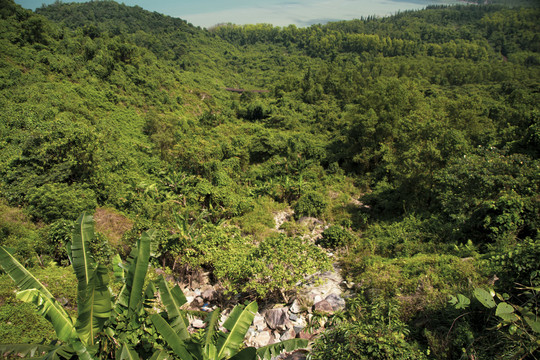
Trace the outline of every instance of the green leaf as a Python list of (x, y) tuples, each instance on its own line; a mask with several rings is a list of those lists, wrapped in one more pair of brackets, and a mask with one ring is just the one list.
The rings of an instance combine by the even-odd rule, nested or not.
[(204, 345), (203, 352), (203, 359), (206, 360), (212, 360), (217, 358), (217, 349), (215, 345), (211, 343), (207, 343), (209, 344)]
[(78, 304), (78, 317), (75, 325), (81, 340), (84, 344), (92, 344), (95, 337), (98, 332), (102, 331), (105, 322), (110, 318), (112, 306), (108, 285), (109, 281), (107, 268), (102, 265), (98, 265), (92, 273), (86, 288), (83, 302)]
[(496, 311), (496, 315), (503, 319), (503, 321), (507, 321), (509, 322), (518, 320), (517, 316), (514, 313), (514, 308), (510, 305), (504, 302), (502, 302), (497, 305)]
[(492, 295), (487, 291), (481, 288), (475, 288), (474, 293), (475, 296), (477, 300), (481, 302), (485, 307), (490, 308), (494, 308), (496, 305)]
[(152, 355), (149, 360), (165, 360), (169, 359), (169, 357), (168, 353), (164, 350), (161, 350), (154, 352), (153, 355)]
[(252, 347), (247, 347), (229, 359), (230, 360), (256, 360), (257, 358), (257, 352), (256, 348)]
[(524, 315), (523, 317), (526, 322), (531, 328), (534, 332), (539, 333), (540, 333), (540, 321), (536, 320), (531, 317), (527, 315)]
[(48, 352), (42, 359), (43, 360), (58, 360), (71, 359), (73, 356), (75, 351), (68, 345), (64, 345), (56, 348)]
[(207, 316), (206, 321), (207, 324), (205, 333), (203, 337), (203, 344), (205, 347), (211, 344), (213, 340), (216, 329), (219, 320), (220, 310), (216, 309), (213, 311)]
[(126, 344), (123, 344), (122, 349), (120, 353), (119, 360), (139, 360), (139, 356), (137, 352)]
[(0, 265), (13, 280), (18, 288), (22, 290), (35, 289), (39, 290), (42, 294), (44, 296), (52, 300), (53, 296), (44, 285), (41, 284), (37, 278), (36, 278), (22, 266), (4, 246), (0, 246)]
[(71, 245), (71, 255), (73, 268), (78, 281), (78, 303), (84, 302), (85, 291), (95, 264), (90, 252), (90, 244), (94, 236), (94, 227), (93, 216), (83, 213), (77, 220), (73, 233)]
[(192, 360), (193, 358), (189, 353), (183, 341), (176, 333), (172, 327), (158, 314), (153, 314), (150, 318), (156, 329), (176, 355), (180, 357), (183, 360)]
[(38, 312), (48, 320), (53, 326), (59, 339), (67, 342), (77, 337), (76, 330), (70, 317), (62, 308), (61, 312), (56, 304), (56, 301), (45, 296), (38, 289), (29, 289), (18, 292), (16, 298), (22, 301), (32, 303), (38, 307)]
[(180, 307), (187, 302), (186, 298), (181, 290), (177, 285), (171, 291), (163, 276), (160, 276), (159, 281), (159, 288), (162, 301), (166, 309), (172, 327), (176, 333), (182, 340), (186, 340), (190, 338), (186, 323), (187, 322), (184, 316), (180, 311)]
[(164, 350), (159, 350), (161, 351), (156, 351), (149, 360), (166, 360), (170, 358), (169, 354)]
[(54, 346), (37, 344), (0, 344), (0, 356), (7, 358), (8, 355), (24, 358), (29, 357), (41, 356), (51, 351), (55, 348)]
[(125, 281), (125, 277), (122, 259), (121, 258), (118, 253), (113, 257), (112, 262), (114, 274), (116, 281), (120, 282), (124, 282)]
[(122, 306), (128, 308), (128, 318), (135, 319), (138, 314), (138, 309), (142, 303), (143, 297), (143, 290), (145, 278), (148, 270), (150, 251), (150, 244), (155, 233), (154, 231), (146, 231), (137, 242), (137, 246), (132, 250), (128, 259), (128, 267), (125, 276), (125, 284), (117, 300), (117, 304)]
[(177, 285), (171, 290), (163, 276), (161, 275), (159, 279), (159, 287), (161, 298), (173, 327), (183, 340), (189, 338), (189, 334), (183, 318), (182, 321), (176, 321), (177, 317), (178, 318), (184, 317), (180, 311), (180, 307), (186, 303), (187, 301), (181, 289)]
[(221, 333), (217, 343), (218, 355), (218, 359), (228, 358), (235, 354), (242, 344), (246, 333), (250, 326), (258, 309), (258, 304), (254, 301), (247, 306), (242, 311), (240, 306), (235, 307), (228, 318), (223, 325), (230, 333), (226, 334)]
[(467, 308), (470, 304), (470, 299), (465, 296), (461, 294), (458, 294), (458, 297), (451, 296), (451, 299), (448, 301), (457, 309), (463, 309)]
[(72, 346), (75, 351), (77, 354), (79, 360), (94, 360), (94, 359), (90, 354), (85, 346), (79, 341), (74, 341), (76, 342), (72, 342)]
[(308, 340), (302, 339), (290, 339), (285, 341), (265, 346), (257, 349), (257, 356), (261, 359), (265, 360), (269, 360), (273, 357), (275, 357), (285, 351), (289, 352), (293, 351), (297, 349), (307, 348), (308, 344)]

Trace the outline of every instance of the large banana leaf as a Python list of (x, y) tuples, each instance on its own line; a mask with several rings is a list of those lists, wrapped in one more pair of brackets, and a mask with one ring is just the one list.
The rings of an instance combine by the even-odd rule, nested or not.
[(89, 352), (87, 347), (83, 345), (81, 341), (75, 341), (71, 343), (71, 345), (77, 354), (78, 359), (81, 360), (95, 360)]
[(0, 357), (5, 359), (9, 355), (14, 358), (38, 358), (42, 360), (64, 360), (72, 358), (74, 351), (69, 345), (61, 345), (63, 346), (55, 345), (31, 344), (0, 344)]
[(112, 262), (114, 274), (116, 281), (120, 282), (124, 282), (125, 280), (125, 276), (123, 263), (121, 258), (119, 254), (117, 254), (113, 257)]
[(299, 349), (307, 348), (308, 344), (308, 340), (302, 339), (290, 339), (281, 342), (265, 346), (257, 349), (257, 357), (263, 360), (269, 360), (276, 357), (280, 354), (285, 351), (289, 352), (294, 350)]
[(123, 344), (122, 348), (120, 353), (119, 360), (139, 360), (139, 356), (137, 352), (126, 344)]
[(244, 349), (229, 359), (230, 360), (255, 360), (257, 359), (256, 350), (254, 347), (249, 347)]
[(23, 358), (29, 358), (37, 356), (41, 356), (46, 353), (54, 349), (54, 346), (38, 344), (0, 344), (0, 357), (5, 358), (9, 355), (15, 356)]
[(93, 344), (96, 334), (102, 330), (105, 322), (110, 318), (112, 306), (110, 293), (108, 287), (109, 280), (107, 268), (100, 263), (92, 273), (85, 291), (84, 301), (78, 304), (79, 311), (77, 321), (75, 325), (80, 339), (85, 344)]
[(44, 296), (52, 300), (54, 299), (54, 296), (49, 292), (45, 286), (40, 283), (38, 279), (25, 269), (5, 247), (0, 246), (0, 264), (5, 271), (14, 281), (17, 287), (22, 290), (35, 289), (39, 290), (42, 294)]
[(137, 314), (137, 310), (142, 303), (143, 297), (143, 287), (149, 264), (150, 249), (150, 245), (153, 239), (155, 232), (153, 231), (146, 231), (137, 242), (137, 247), (131, 251), (128, 261), (128, 268), (125, 277), (126, 281), (125, 285), (120, 294), (118, 300), (118, 304), (128, 308), (130, 318)]
[(42, 360), (65, 360), (70, 359), (73, 357), (74, 351), (69, 345), (65, 345), (56, 348), (48, 352), (45, 356), (40, 359)]
[(216, 333), (216, 329), (218, 322), (220, 313), (220, 309), (216, 309), (209, 314), (208, 315), (206, 319), (206, 329), (205, 333), (203, 337), (203, 346), (207, 346), (213, 343), (214, 334)]
[(78, 304), (84, 302), (85, 291), (89, 281), (92, 272), (95, 266), (95, 263), (90, 252), (90, 244), (94, 236), (94, 226), (93, 217), (85, 213), (82, 213), (77, 220), (73, 233), (71, 245), (71, 258), (74, 271), (78, 281)]
[(184, 315), (180, 311), (180, 307), (186, 303), (187, 301), (182, 291), (177, 285), (171, 290), (168, 285), (163, 276), (160, 276), (159, 281), (159, 288), (162, 301), (167, 311), (171, 327), (172, 327), (182, 340), (186, 340), (190, 337)]
[(173, 351), (173, 352), (183, 360), (192, 360), (193, 358), (188, 351), (183, 341), (176, 333), (172, 327), (158, 314), (154, 314), (151, 316), (151, 320), (155, 327), (158, 332)]
[(53, 326), (60, 340), (68, 342), (77, 337), (76, 330), (70, 317), (63, 309), (59, 310), (59, 306), (56, 306), (56, 301), (42, 294), (40, 290), (34, 289), (27, 289), (17, 293), (16, 297), (21, 301), (33, 303), (38, 307), (38, 312), (48, 320)]
[(258, 310), (258, 306), (255, 301), (247, 305), (243, 310), (238, 306), (236, 306), (231, 313), (228, 319), (224, 322), (223, 326), (230, 332), (226, 334), (221, 333), (217, 342), (218, 359), (228, 358), (235, 354), (242, 344), (245, 336), (254, 318), (255, 314)]
[(168, 353), (164, 350), (159, 350), (161, 351), (156, 351), (149, 360), (168, 360), (169, 358), (169, 357)]

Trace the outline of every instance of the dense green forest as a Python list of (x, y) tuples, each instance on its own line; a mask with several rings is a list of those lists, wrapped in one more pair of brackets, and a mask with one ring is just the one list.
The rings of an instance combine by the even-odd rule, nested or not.
[[(168, 289), (157, 273), (188, 281), (205, 274), (221, 288), (220, 306), (290, 303), (297, 297), (298, 284), (308, 275), (338, 266), (348, 286), (346, 308), (331, 315), (312, 313), (311, 359), (538, 359), (540, 324), (538, 309), (540, 285), (540, 10), (535, 1), (512, 7), (507, 4), (435, 6), (382, 18), (371, 17), (307, 27), (221, 24), (205, 30), (181, 20), (110, 1), (53, 4), (29, 12), (10, 0), (0, 0), (0, 238), (2, 267), (9, 274), (5, 259), (12, 255), (50, 289), (52, 299), (64, 306), (71, 317), (77, 313), (76, 276), (67, 265), (77, 263), (73, 228), (82, 213), (94, 214), (95, 232), (89, 247), (96, 264), (95, 279), (111, 278), (110, 286), (115, 292), (128, 277), (114, 280), (113, 257), (132, 261), (150, 233), (153, 240), (147, 282), (157, 281), (165, 307)], [(33, 304), (20, 301), (11, 278), (4, 272), (0, 277), (0, 352), (10, 353), (4, 343), (55, 343), (59, 332), (37, 313)], [(150, 349), (179, 354), (160, 331), (154, 309), (139, 306), (137, 315), (129, 303), (130, 317), (110, 324), (121, 337), (107, 332), (92, 348), (97, 358), (110, 358), (124, 343), (144, 358), (150, 358)], [(85, 357), (78, 353), (55, 353), (54, 358)], [(313, 238), (314, 223), (320, 224), (320, 236)], [(288, 214), (280, 228), (275, 215)], [(123, 322), (136, 329), (127, 335)]]

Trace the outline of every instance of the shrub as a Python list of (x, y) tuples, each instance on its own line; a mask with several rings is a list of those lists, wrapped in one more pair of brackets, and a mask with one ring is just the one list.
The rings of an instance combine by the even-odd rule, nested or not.
[(340, 226), (333, 225), (325, 229), (322, 234), (322, 238), (318, 241), (320, 245), (326, 248), (336, 248), (346, 246), (351, 244), (355, 237), (347, 230)]
[(67, 219), (76, 218), (78, 214), (85, 211), (89, 211), (93, 212), (97, 205), (96, 195), (93, 190), (76, 185), (70, 185), (63, 183), (51, 183), (32, 190), (26, 197), (29, 212), (33, 218), (49, 223), (59, 219)]
[[(349, 303), (348, 321), (342, 322), (323, 333), (321, 337), (315, 341), (311, 355), (313, 360), (345, 360), (410, 359), (426, 359), (425, 355), (420, 351), (415, 343), (407, 341), (408, 329), (406, 324), (399, 319), (399, 310), (395, 302), (379, 301), (368, 302), (363, 296), (359, 295)], [(357, 305), (351, 310), (351, 302)]]
[(297, 219), (304, 216), (311, 216), (315, 217), (319, 216), (323, 214), (327, 207), (327, 202), (325, 198), (320, 192), (310, 191), (300, 197), (298, 201), (294, 207), (295, 215)]

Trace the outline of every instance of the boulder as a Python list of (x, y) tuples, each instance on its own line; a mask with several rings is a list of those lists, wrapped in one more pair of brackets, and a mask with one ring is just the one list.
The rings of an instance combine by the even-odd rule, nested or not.
[(203, 306), (204, 302), (204, 300), (200, 297), (198, 296), (194, 298), (190, 305), (191, 308), (194, 308), (199, 309)]
[(293, 313), (296, 314), (300, 313), (301, 311), (301, 307), (299, 301), (296, 299), (295, 299), (292, 304), (289, 310)]
[(257, 348), (265, 346), (270, 344), (270, 343), (273, 338), (272, 334), (268, 331), (264, 331), (257, 334), (257, 335), (252, 338), (252, 342), (253, 346)]
[(335, 294), (329, 294), (324, 300), (328, 302), (332, 307), (333, 311), (337, 311), (342, 310), (345, 308), (346, 304), (344, 299), (339, 296)]
[(266, 322), (270, 328), (278, 330), (284, 331), (292, 326), (288, 318), (288, 312), (287, 308), (278, 308), (276, 309), (271, 309), (266, 311), (265, 316)]
[(328, 314), (333, 314), (334, 310), (332, 306), (328, 301), (324, 300), (323, 300), (314, 304), (314, 311), (315, 311)]
[(291, 328), (291, 329), (286, 330), (280, 337), (280, 341), (283, 341), (293, 339), (296, 337), (296, 333), (294, 329)]
[(267, 327), (266, 324), (265, 318), (260, 314), (258, 313), (256, 313), (254, 317), (253, 324), (257, 331), (261, 332), (262, 331)]
[(214, 289), (213, 287), (209, 286), (204, 289), (201, 295), (204, 300), (208, 301), (212, 301), (216, 299), (217, 293)]

